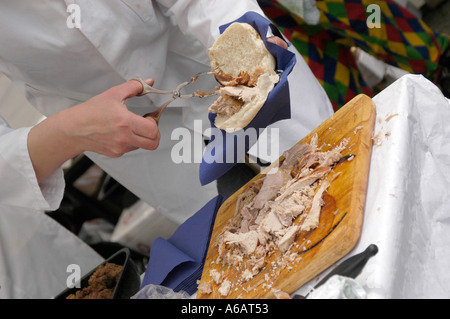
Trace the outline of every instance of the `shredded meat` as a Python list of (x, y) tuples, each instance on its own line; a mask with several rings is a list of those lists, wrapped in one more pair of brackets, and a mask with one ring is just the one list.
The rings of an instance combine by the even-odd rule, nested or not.
[(222, 95), (214, 101), (214, 103), (210, 106), (209, 111), (215, 113), (219, 115), (223, 115), (230, 116), (236, 113), (244, 106), (245, 102), (234, 97), (227, 95)]
[(201, 282), (198, 286), (198, 291), (203, 294), (210, 294), (212, 292), (211, 288), (211, 284), (208, 282)]
[(223, 296), (227, 296), (230, 292), (232, 285), (230, 281), (228, 280), (224, 280), (226, 281), (223, 281), (218, 291)]
[(247, 72), (241, 71), (236, 78), (231, 75), (227, 74), (220, 70), (215, 73), (216, 80), (224, 86), (235, 86), (242, 85), (252, 87), (256, 86), (259, 76), (263, 74), (264, 70), (261, 68), (256, 68), (254, 72), (250, 74)]
[(220, 95), (209, 108), (209, 112), (216, 113), (221, 116), (231, 116), (239, 111), (245, 104), (253, 99), (257, 94), (256, 86), (259, 78), (264, 72), (263, 68), (258, 68), (251, 74), (241, 71), (237, 77), (227, 74), (220, 70), (215, 73), (216, 80), (223, 86), (214, 92), (208, 93), (198, 91), (196, 96), (203, 97), (208, 95), (215, 94), (218, 90)]
[(254, 206), (257, 210), (263, 208), (264, 204), (269, 201), (274, 199), (277, 194), (280, 190), (282, 186), (286, 184), (291, 178), (290, 172), (280, 167), (276, 172), (267, 175), (265, 179), (264, 183), (259, 193), (255, 197), (254, 202)]
[(298, 144), (283, 154), (280, 166), (275, 172), (255, 181), (238, 197), (234, 217), (230, 219), (227, 225), (218, 237), (216, 244), (219, 252), (216, 262), (242, 269), (242, 282), (246, 282), (261, 271), (266, 264), (266, 257), (278, 250), (286, 255), (285, 261), (298, 261), (297, 255), (289, 252), (298, 236), (302, 231), (310, 231), (318, 227), (321, 209), (323, 205), (323, 196), (331, 182), (327, 177), (337, 162), (343, 157), (341, 153), (347, 146), (347, 140), (343, 140), (341, 144), (328, 151), (319, 151), (316, 135), (309, 144)]

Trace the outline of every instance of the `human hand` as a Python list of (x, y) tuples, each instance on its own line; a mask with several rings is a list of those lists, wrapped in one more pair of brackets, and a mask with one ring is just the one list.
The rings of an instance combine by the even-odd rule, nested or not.
[(272, 37), (268, 37), (267, 40), (268, 41), (278, 45), (285, 49), (288, 49), (288, 45), (287, 44), (284, 40), (277, 36), (270, 36)]
[[(67, 134), (73, 139), (75, 139), (83, 151), (92, 151), (110, 157), (119, 157), (126, 153), (139, 148), (150, 150), (154, 150), (158, 147), (160, 138), (160, 133), (156, 122), (150, 118), (144, 118), (129, 111), (125, 103), (126, 99), (136, 96), (142, 91), (142, 85), (135, 81), (129, 81), (112, 88), (71, 109), (73, 116), (68, 124)], [(150, 79), (146, 81), (149, 85), (153, 85), (154, 81)]]
[[(159, 146), (160, 134), (157, 123), (151, 118), (145, 118), (129, 111), (125, 103), (126, 99), (133, 97), (142, 91), (142, 85), (136, 81), (129, 81), (112, 88), (92, 98), (85, 102), (50, 116), (32, 128), (28, 135), (27, 143), (29, 155), (38, 181), (43, 181), (55, 170), (68, 160), (85, 151), (90, 151), (113, 158), (121, 156), (126, 153), (139, 148), (150, 150), (154, 150)], [(153, 85), (154, 80), (147, 80), (148, 85)]]

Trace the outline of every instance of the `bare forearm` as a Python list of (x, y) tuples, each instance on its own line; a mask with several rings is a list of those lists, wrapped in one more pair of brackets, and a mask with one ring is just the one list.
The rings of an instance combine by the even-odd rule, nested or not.
[(29, 155), (34, 168), (37, 180), (40, 182), (44, 180), (60, 167), (68, 160), (81, 153), (82, 151), (77, 144), (67, 137), (62, 127), (64, 117), (64, 113), (60, 112), (46, 119), (32, 128), (29, 133), (27, 142)]

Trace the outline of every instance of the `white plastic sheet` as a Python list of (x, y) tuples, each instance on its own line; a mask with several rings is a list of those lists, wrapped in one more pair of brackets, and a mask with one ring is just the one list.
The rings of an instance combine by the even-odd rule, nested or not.
[[(371, 258), (360, 275), (356, 279), (367, 293), (367, 298), (450, 298), (450, 211), (450, 101), (445, 98), (437, 87), (420, 75), (405, 75), (372, 99), (376, 103), (377, 117), (374, 132), (378, 145), (373, 145), (364, 219), (360, 241), (346, 258), (361, 252), (370, 244), (376, 244), (379, 249), (378, 254)], [(297, 292), (304, 295), (317, 281), (313, 280)]]
[(366, 299), (367, 295), (365, 291), (357, 281), (351, 278), (346, 277), (337, 275), (334, 275), (327, 280), (324, 284), (316, 289), (313, 289), (307, 297), (309, 299)]

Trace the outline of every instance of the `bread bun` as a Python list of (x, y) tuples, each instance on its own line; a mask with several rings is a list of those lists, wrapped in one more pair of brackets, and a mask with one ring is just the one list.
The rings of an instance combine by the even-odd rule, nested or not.
[(252, 26), (246, 23), (239, 23), (235, 22), (230, 25), (219, 37), (210, 49), (209, 54), (211, 66), (215, 71), (216, 79), (220, 83), (219, 96), (209, 108), (210, 112), (217, 113), (214, 126), (231, 133), (246, 127), (253, 119), (264, 104), (268, 95), (280, 78), (275, 72), (276, 66), (275, 59), (265, 46), (260, 36)]

